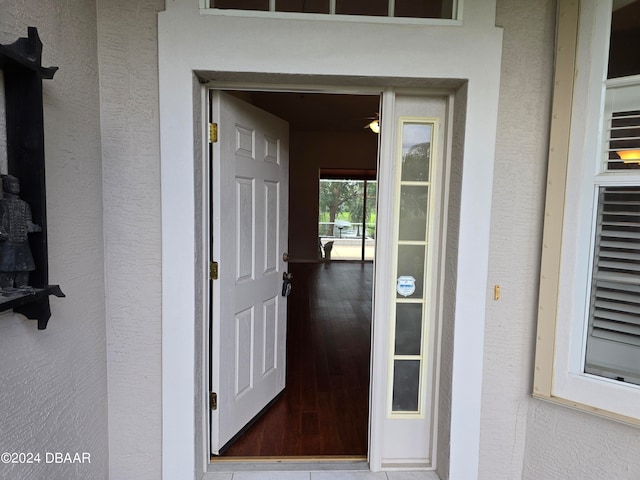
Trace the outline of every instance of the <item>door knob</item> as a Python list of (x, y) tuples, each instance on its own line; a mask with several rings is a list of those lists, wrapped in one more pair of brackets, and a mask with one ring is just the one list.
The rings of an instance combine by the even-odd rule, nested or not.
[(284, 253), (283, 254), (282, 258), (284, 262), (289, 262), (290, 257), (288, 253), (286, 252)]

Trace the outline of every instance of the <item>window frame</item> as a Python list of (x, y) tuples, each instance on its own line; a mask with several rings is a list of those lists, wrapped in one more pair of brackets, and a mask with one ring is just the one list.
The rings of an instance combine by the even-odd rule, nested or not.
[[(415, 17), (371, 16), (357, 15), (337, 14), (333, 11), (325, 13), (281, 12), (272, 10), (272, 6), (276, 0), (270, 0), (270, 11), (258, 10), (247, 10), (217, 9), (210, 6), (213, 0), (199, 0), (200, 14), (207, 15), (227, 16), (234, 17), (246, 17), (290, 19), (321, 21), (341, 21), (371, 23), (418, 25), (462, 26), (463, 22), (463, 5), (465, 0), (454, 0), (453, 12), (452, 19), (421, 18)], [(332, 6), (336, 0), (331, 0)]]
[(590, 282), (594, 250), (594, 234), (598, 187), (629, 182), (630, 177), (601, 171), (601, 153), (603, 149), (603, 120), (606, 90), (611, 81), (606, 81), (611, 10), (611, 1), (582, 0), (578, 2), (561, 0), (559, 4), (554, 96), (553, 100), (543, 241), (533, 396), (631, 424), (640, 425), (640, 387), (584, 372), (584, 365), (591, 290)]
[[(387, 419), (425, 419), (433, 410), (435, 378), (436, 352), (440, 349), (435, 340), (435, 334), (438, 330), (439, 317), (436, 309), (438, 292), (437, 255), (437, 237), (439, 232), (440, 216), (438, 197), (441, 187), (439, 179), (439, 140), (441, 121), (439, 117), (425, 116), (401, 115), (397, 117), (396, 136), (396, 153), (395, 204), (393, 217), (394, 227), (393, 231), (394, 245), (392, 256), (392, 269), (393, 289), (390, 296), (391, 305), (387, 381)], [(402, 180), (403, 141), (404, 125), (417, 124), (430, 126), (430, 149), (428, 171), (428, 179), (424, 181)], [(400, 240), (401, 199), (403, 186), (426, 186), (428, 190), (428, 201), (425, 224), (425, 240)], [(423, 282), (421, 296), (413, 299), (398, 297), (397, 281), (399, 277), (398, 264), (399, 250), (403, 245), (424, 247)], [(420, 353), (408, 355), (395, 353), (395, 346), (397, 331), (397, 304), (421, 304), (421, 328)], [(419, 361), (417, 410), (413, 411), (394, 410), (393, 406), (394, 392), (395, 360)]]

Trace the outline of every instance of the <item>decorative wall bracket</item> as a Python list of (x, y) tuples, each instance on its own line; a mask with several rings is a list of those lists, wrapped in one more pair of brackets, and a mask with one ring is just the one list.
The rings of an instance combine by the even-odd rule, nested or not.
[(29, 235), (29, 243), (36, 269), (30, 273), (29, 284), (33, 289), (17, 294), (0, 297), (0, 312), (12, 309), (28, 318), (38, 320), (38, 329), (45, 329), (51, 315), (49, 301), (49, 295), (64, 297), (59, 285), (48, 285), (48, 265), (44, 143), (42, 79), (52, 79), (59, 67), (43, 67), (41, 59), (42, 55), (42, 45), (36, 27), (28, 27), (28, 36), (8, 45), (0, 45), (0, 68), (3, 72), (5, 96), (8, 173), (18, 178), (21, 184), (20, 197), (30, 205), (34, 223), (42, 227), (42, 231)]

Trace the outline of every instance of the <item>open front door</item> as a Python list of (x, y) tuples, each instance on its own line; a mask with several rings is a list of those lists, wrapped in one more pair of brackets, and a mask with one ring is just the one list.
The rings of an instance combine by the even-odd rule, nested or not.
[(287, 267), (283, 255), (287, 252), (288, 222), (288, 123), (230, 95), (212, 91), (210, 108), (212, 121), (218, 125), (218, 141), (211, 146), (211, 261), (218, 264), (217, 279), (211, 280), (211, 386), (217, 401), (212, 401), (211, 420), (211, 452), (218, 455), (249, 422), (269, 405), (285, 387), (286, 332), (287, 300), (283, 293), (283, 276)]

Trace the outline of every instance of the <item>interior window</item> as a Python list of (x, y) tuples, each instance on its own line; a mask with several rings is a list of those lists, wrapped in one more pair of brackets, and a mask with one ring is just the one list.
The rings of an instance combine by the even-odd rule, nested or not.
[(374, 259), (375, 244), (376, 210), (376, 186), (375, 173), (345, 177), (344, 175), (321, 172), (321, 177), (319, 185), (319, 211), (318, 224), (319, 242), (318, 246), (319, 252), (318, 256), (326, 261), (343, 260), (370, 261)]

